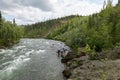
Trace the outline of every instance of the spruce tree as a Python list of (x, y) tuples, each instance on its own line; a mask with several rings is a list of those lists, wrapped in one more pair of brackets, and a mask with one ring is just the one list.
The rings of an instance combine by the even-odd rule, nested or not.
[(107, 3), (107, 7), (109, 7), (107, 8), (112, 7), (112, 3), (113, 1), (112, 0), (108, 0)]
[(13, 22), (13, 26), (15, 26), (16, 22), (14, 17)]
[(2, 26), (2, 15), (0, 10), (0, 30)]
[(106, 7), (106, 0), (104, 0), (103, 7), (104, 10)]
[(0, 26), (2, 22), (2, 15), (0, 10)]
[(118, 4), (120, 4), (120, 0), (118, 0)]

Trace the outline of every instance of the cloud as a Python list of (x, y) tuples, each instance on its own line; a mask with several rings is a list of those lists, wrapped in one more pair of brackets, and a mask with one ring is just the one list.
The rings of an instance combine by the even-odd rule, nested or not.
[[(0, 5), (0, 10), (4, 13), (5, 19), (6, 17), (9, 21), (12, 18), (16, 18), (16, 22), (19, 24), (26, 24), (31, 23), (29, 24), (41, 21), (44, 21), (50, 19), (66, 16), (71, 15), (77, 14), (82, 15), (88, 15), (98, 12), (102, 9), (103, 5), (103, 1), (105, 0), (98, 0), (100, 1), (96, 0), (10, 0), (4, 1), (6, 0), (1, 0)], [(117, 3), (117, 0), (115, 0), (113, 1), (114, 5)]]
[(53, 10), (52, 5), (49, 0), (10, 0), (4, 1), (6, 0), (1, 0), (0, 3), (0, 9), (6, 9), (17, 8), (21, 6), (26, 7), (26, 6), (31, 7), (38, 8), (44, 11), (52, 11)]
[(0, 3), (0, 8), (1, 10), (6, 9), (10, 9), (11, 7), (15, 7), (15, 5), (16, 4), (12, 3), (12, 0), (4, 1), (6, 0), (1, 0)]
[[(28, 6), (38, 8), (44, 11), (52, 11), (53, 10), (52, 5), (49, 0), (21, 0), (20, 5)], [(15, 1), (16, 0), (14, 0), (14, 1)]]

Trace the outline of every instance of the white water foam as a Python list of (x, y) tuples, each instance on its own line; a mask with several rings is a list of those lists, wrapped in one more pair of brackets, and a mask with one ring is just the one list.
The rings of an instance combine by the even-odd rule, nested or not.
[(14, 66), (10, 66), (12, 67), (9, 67), (5, 70), (8, 71), (10, 72), (8, 73), (12, 73), (13, 70), (18, 69)]
[(6, 49), (0, 49), (0, 54), (7, 53), (12, 53), (14, 51), (12, 50), (8, 50), (10, 49), (4, 50)]
[(45, 43), (49, 45), (51, 43), (47, 42)]
[(32, 50), (25, 53), (26, 56), (30, 56), (34, 51), (35, 50)]
[(1, 65), (0, 66), (1, 67), (11, 63), (11, 61), (7, 61), (9, 62), (6, 62)]
[(4, 49), (0, 49), (0, 54), (6, 53), (5, 52), (5, 50)]
[(25, 46), (18, 46), (13, 49), (18, 49), (16, 50), (21, 49), (27, 47)]
[(29, 58), (28, 57), (24, 55), (21, 55), (13, 61), (12, 65), (16, 65), (15, 66), (22, 64), (22, 63), (27, 61), (31, 59)]
[(25, 62), (29, 61), (31, 59), (27, 57), (29, 56), (25, 55), (19, 55), (21, 56), (17, 57), (12, 61), (7, 62), (2, 64), (1, 66), (3, 66), (9, 64), (8, 66), (4, 67), (4, 69), (2, 70), (0, 70), (0, 76), (3, 76), (1, 77), (0, 78), (0, 79), (3, 78), (4, 78), (6, 77), (2, 75), (10, 76), (8, 75), (12, 74), (13, 71), (17, 69)]
[[(44, 40), (30, 40), (24, 39), (18, 44), (20, 45), (16, 45), (10, 50), (1, 50), (0, 53), (3, 53), (1, 54), (5, 53), (5, 57), (4, 55), (2, 56), (6, 58), (6, 60), (5, 59), (6, 63), (4, 62), (2, 65), (4, 66), (0, 67), (4, 69), (0, 70), (0, 80), (12, 80), (13, 77), (17, 79), (17, 76), (13, 74), (16, 74), (16, 71), (22, 70), (23, 67), (21, 66), (28, 66), (26, 65), (30, 66), (26, 63), (31, 63), (30, 59), (32, 59), (35, 60), (33, 59), (37, 57), (35, 56), (39, 55), (38, 58), (39, 59), (36, 59), (35, 65), (36, 63), (41, 64), (37, 61), (39, 60), (42, 59), (40, 60), (45, 60), (51, 57), (55, 58), (54, 57), (56, 56), (50, 56), (49, 57), (50, 54), (47, 53), (57, 52), (56, 51), (61, 48), (63, 44), (60, 43), (62, 42), (54, 41), (49, 41), (42, 39)], [(52, 76), (54, 77), (58, 75), (56, 74), (52, 73), (54, 74), (50, 74), (51, 78)], [(57, 59), (52, 60), (50, 59), (52, 61), (48, 61), (52, 63), (49, 64), (52, 65), (54, 60), (56, 61)], [(37, 71), (36, 67), (35, 69), (31, 70), (33, 71)], [(57, 70), (59, 66), (54, 68), (56, 69), (54, 70)], [(35, 63), (33, 62), (32, 62), (33, 65)], [(37, 55), (33, 56), (35, 55), (33, 54), (37, 54)], [(38, 67), (42, 67), (40, 66), (38, 65)], [(25, 77), (23, 76), (19, 75), (22, 77)], [(50, 79), (48, 78), (50, 77), (46, 78), (46, 79)], [(7, 61), (8, 59), (10, 62)], [(44, 79), (39, 78), (42, 80)], [(46, 54), (48, 54), (48, 56), (47, 56)], [(48, 70), (45, 71), (48, 72)], [(63, 79), (58, 79), (61, 80)], [(57, 53), (53, 53), (55, 54)], [(57, 61), (56, 63), (58, 63)], [(43, 64), (42, 66), (44, 66)], [(51, 65), (50, 67), (52, 67)], [(52, 69), (51, 71), (53, 71)], [(54, 54), (51, 54), (52, 55)]]
[(9, 49), (4, 52), (7, 53), (6, 56), (10, 56), (14, 54), (15, 50), (9, 50)]
[[(17, 59), (10, 63), (13, 63), (11, 64), (8, 66), (7, 66), (2, 70), (0, 70), (0, 76), (3, 75), (10, 76), (8, 75), (12, 74), (13, 71), (19, 68), (22, 64), (23, 63), (30, 60), (30, 58), (27, 58), (23, 59), (19, 58)], [(7, 63), (6, 62), (6, 64), (7, 64)]]
[(7, 75), (7, 77), (10, 76), (10, 75), (15, 68), (16, 70), (16, 67), (12, 66), (10, 67), (9, 67), (3, 70), (0, 70), (0, 80), (8, 80), (4, 78), (6, 78)]
[(37, 51), (35, 52), (37, 53), (43, 53), (47, 50), (39, 50)]

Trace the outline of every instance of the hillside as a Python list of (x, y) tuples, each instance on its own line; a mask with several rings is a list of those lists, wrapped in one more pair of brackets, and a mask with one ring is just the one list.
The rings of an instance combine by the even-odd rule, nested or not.
[[(41, 29), (43, 31), (45, 38), (62, 41), (66, 43), (67, 45), (71, 47), (72, 51), (72, 53), (67, 55), (68, 56), (63, 57), (61, 61), (66, 65), (66, 69), (63, 72), (64, 76), (68, 79), (66, 80), (119, 80), (120, 78), (120, 68), (119, 70), (120, 65), (118, 65), (120, 60), (119, 61), (120, 57), (120, 4), (118, 4), (114, 7), (110, 4), (108, 4), (105, 9), (101, 10), (101, 12), (100, 13), (96, 13), (89, 16), (76, 16), (73, 18), (68, 18), (63, 25), (59, 20), (53, 20), (53, 22), (58, 21), (59, 21), (59, 24), (57, 23), (59, 25), (52, 24), (52, 27), (49, 27), (48, 29), (49, 24), (47, 27), (44, 25), (47, 29)], [(33, 31), (34, 33), (35, 29), (31, 29), (29, 32)], [(31, 37), (39, 37), (34, 35), (34, 36)], [(62, 21), (64, 19), (63, 17)], [(56, 26), (55, 28), (54, 25)], [(39, 28), (40, 29), (40, 25)]]
[(70, 22), (65, 25), (64, 25), (58, 29), (56, 29), (52, 32), (47, 35), (47, 38), (58, 40), (62, 41), (66, 43), (74, 49), (78, 50), (78, 53), (81, 47), (85, 47), (85, 46), (90, 48), (91, 49), (96, 51), (99, 52), (103, 50), (111, 48), (118, 43), (119, 43), (120, 39), (120, 9), (120, 5), (113, 7), (110, 5), (109, 4), (106, 8), (99, 13), (94, 14), (89, 16), (77, 18), (72, 19)]
[(68, 45), (74, 49), (78, 52), (81, 47), (85, 47), (86, 46), (90, 47), (90, 49), (97, 51), (97, 52), (114, 47), (114, 45), (120, 41), (120, 23), (119, 25), (120, 17), (120, 6), (119, 4), (114, 7), (110, 4), (108, 4), (106, 8), (100, 11), (102, 12), (98, 13), (88, 16), (77, 16), (77, 15), (65, 17), (57, 19), (49, 20), (45, 22), (36, 23), (31, 25), (26, 25), (25, 28), (25, 35), (24, 37), (34, 38), (38, 38), (43, 37), (51, 39), (58, 40), (65, 42)]
[(24, 30), (25, 34), (24, 37), (31, 38), (35, 38), (46, 37), (46, 35), (50, 33), (54, 30), (69, 22), (70, 20), (74, 18), (79, 17), (78, 15), (70, 15), (72, 16), (68, 16), (56, 19), (48, 20), (44, 22), (40, 22), (33, 24), (29, 25), (25, 25), (25, 32)]

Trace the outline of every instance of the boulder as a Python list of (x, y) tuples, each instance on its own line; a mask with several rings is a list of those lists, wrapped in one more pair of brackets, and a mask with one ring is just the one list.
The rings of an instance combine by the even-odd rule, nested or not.
[(61, 60), (62, 63), (66, 63), (74, 58), (75, 58), (75, 54), (71, 53), (69, 53), (62, 59)]
[(65, 78), (69, 78), (71, 75), (71, 70), (68, 68), (66, 68), (63, 72), (63, 74)]

